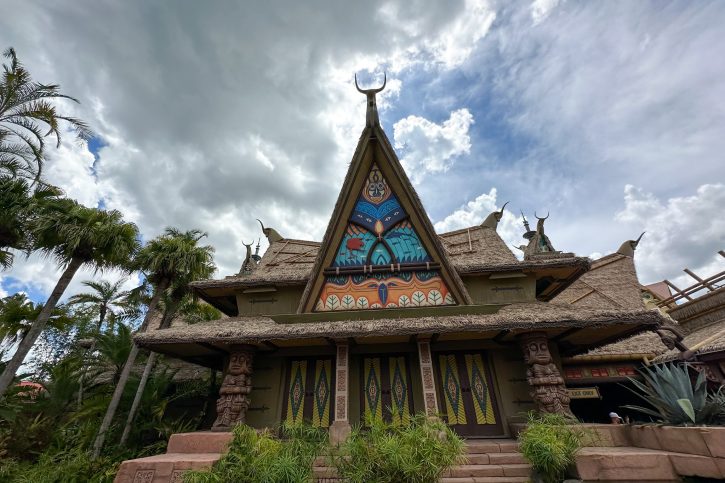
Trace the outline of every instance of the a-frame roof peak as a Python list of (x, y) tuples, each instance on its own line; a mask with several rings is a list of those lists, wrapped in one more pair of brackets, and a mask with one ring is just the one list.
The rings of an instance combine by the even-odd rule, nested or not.
[(362, 133), (332, 214), (310, 278), (302, 297), (298, 312), (337, 310), (352, 310), (406, 306), (466, 304), (472, 303), (463, 283), (447, 256), (420, 200), (379, 123), (367, 124)]

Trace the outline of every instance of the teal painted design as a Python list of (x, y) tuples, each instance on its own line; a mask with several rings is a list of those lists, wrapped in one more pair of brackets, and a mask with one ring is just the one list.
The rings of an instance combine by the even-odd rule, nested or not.
[(423, 246), (417, 234), (409, 222), (404, 221), (393, 227), (382, 236), (392, 250), (397, 263), (419, 263), (432, 260)]
[(448, 400), (449, 401), (454, 412), (458, 412), (460, 400), (460, 389), (457, 377), (453, 374), (451, 364), (447, 364), (444, 380), (444, 391)]
[(378, 243), (374, 248), (370, 256), (370, 265), (389, 265), (395, 261), (383, 243)]
[(316, 397), (316, 401), (318, 412), (320, 415), (324, 414), (329, 398), (330, 394), (330, 390), (329, 383), (327, 376), (327, 372), (323, 366), (320, 371), (319, 378), (317, 385), (315, 389)]
[(487, 406), (486, 402), (487, 396), (487, 387), (485, 380), (478, 367), (474, 362), (471, 366), (471, 387), (475, 402), (478, 404), (484, 416), (486, 416), (487, 410)]
[(301, 368), (298, 366), (295, 372), (292, 384), (290, 386), (290, 393), (289, 395), (292, 413), (293, 420), (297, 420), (298, 414), (304, 400), (304, 382)]
[(391, 382), (391, 389), (392, 401), (396, 408), (399, 414), (404, 414), (404, 411), (407, 400), (407, 388), (399, 362), (396, 358), (393, 358), (394, 364), (393, 378)]
[(376, 414), (381, 395), (380, 375), (376, 371), (375, 365), (371, 364), (369, 371), (365, 389), (365, 396), (367, 400), (370, 411), (373, 415)]

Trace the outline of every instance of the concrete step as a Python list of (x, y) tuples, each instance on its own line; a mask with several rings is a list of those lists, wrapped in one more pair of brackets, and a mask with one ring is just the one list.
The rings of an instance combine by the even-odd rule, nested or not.
[(466, 452), (470, 454), (477, 454), (500, 453), (502, 452), (507, 453), (518, 452), (518, 444), (515, 440), (507, 439), (492, 439), (490, 440), (469, 440), (466, 444)]
[(439, 479), (440, 483), (528, 483), (530, 480), (528, 476), (516, 477), (507, 476), (502, 477), (498, 476), (492, 477), (447, 477)]
[(124, 461), (117, 472), (114, 483), (131, 483), (141, 481), (148, 483), (157, 483), (180, 482), (184, 472), (190, 469), (204, 469), (210, 467), (223, 456), (219, 453), (167, 453), (154, 456)]
[(453, 477), (457, 478), (466, 477), (491, 477), (495, 476), (499, 477), (520, 477), (529, 476), (532, 467), (528, 464), (487, 464), (483, 465), (467, 464), (465, 465), (458, 465), (454, 466), (444, 473), (444, 477)]
[(173, 434), (170, 438), (167, 447), (167, 453), (192, 453), (196, 454), (203, 453), (225, 453), (228, 445), (233, 438), (233, 434), (229, 432), (213, 432), (207, 431), (205, 432), (183, 433)]
[(671, 463), (668, 453), (663, 451), (632, 447), (587, 447), (581, 449), (576, 455), (576, 467), (581, 479), (586, 482), (601, 481), (615, 481), (619, 482), (630, 481), (648, 482), (681, 481)]

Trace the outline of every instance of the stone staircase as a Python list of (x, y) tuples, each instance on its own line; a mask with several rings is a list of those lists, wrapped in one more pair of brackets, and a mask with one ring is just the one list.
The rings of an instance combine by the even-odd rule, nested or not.
[[(467, 452), (464, 464), (457, 465), (448, 470), (441, 478), (441, 483), (524, 483), (529, 481), (531, 467), (518, 451), (518, 446), (515, 440), (507, 439), (499, 439), (495, 440), (471, 440), (467, 442)], [(338, 479), (334, 469), (327, 466), (324, 458), (318, 458), (315, 462), (313, 469), (313, 480), (317, 483), (341, 483), (342, 479)]]

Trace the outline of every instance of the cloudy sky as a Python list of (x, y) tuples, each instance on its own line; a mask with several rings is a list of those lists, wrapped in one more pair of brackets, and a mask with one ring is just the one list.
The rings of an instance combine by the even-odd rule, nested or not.
[[(243, 257), (242, 243), (261, 236), (256, 217), (288, 237), (320, 240), (364, 122), (365, 98), (354, 90), (353, 73), (358, 72), (362, 85), (377, 85), (386, 71), (388, 83), (378, 102), (383, 124), (439, 232), (478, 224), (490, 211), (510, 200), (499, 231), (509, 244), (522, 244), (521, 210), (529, 216), (550, 212), (547, 232), (556, 248), (594, 257), (615, 251), (621, 242), (647, 231), (636, 256), (640, 279), (647, 284), (667, 277), (684, 286), (692, 283), (680, 270), (687, 266), (706, 276), (725, 267), (716, 250), (725, 249), (725, 62), (725, 3), (719, 2), (448, 1), (375, 1), (163, 2), (90, 0), (0, 1), (4, 15), (0, 16), (0, 48), (12, 46), (37, 81), (58, 83), (83, 104), (65, 108), (89, 122), (98, 135), (86, 146), (67, 142), (48, 156), (47, 179), (87, 205), (118, 209), (139, 226), (145, 240), (156, 236), (167, 226), (208, 231), (221, 276), (237, 272)], [(0, 294), (24, 290), (40, 300), (51, 290), (59, 275), (50, 262), (33, 257), (0, 274)], [(68, 294), (93, 273), (79, 274)]]

